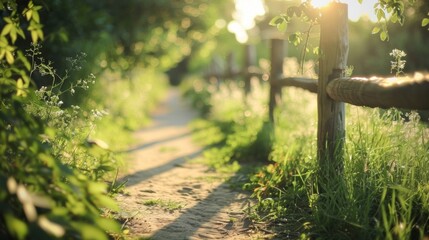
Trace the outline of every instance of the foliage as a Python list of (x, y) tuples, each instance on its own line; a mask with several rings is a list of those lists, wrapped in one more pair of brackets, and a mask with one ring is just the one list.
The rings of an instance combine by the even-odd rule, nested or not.
[[(88, 65), (83, 66), (82, 77), (92, 72), (97, 75), (102, 71), (107, 69), (114, 72), (122, 72), (125, 76), (137, 66), (145, 68), (156, 68), (160, 71), (165, 71), (173, 67), (186, 57), (197, 54), (198, 50), (208, 43), (213, 43), (212, 39), (218, 34), (219, 28), (213, 23), (222, 15), (227, 12), (226, 0), (216, 1), (216, 7), (211, 7), (214, 3), (204, 0), (170, 1), (148, 0), (136, 0), (121, 2), (114, 1), (76, 0), (56, 0), (52, 1), (43, 1), (44, 8), (40, 12), (40, 17), (43, 21), (45, 36), (44, 57), (53, 60), (53, 66), (60, 71), (66, 69), (68, 63), (63, 60), (62, 56), (72, 56), (79, 52), (86, 52)], [(77, 99), (66, 99), (66, 104), (77, 104), (79, 99), (85, 99), (84, 94)]]
[[(388, 22), (397, 23), (403, 25), (405, 21), (405, 10), (412, 7), (416, 0), (406, 0), (402, 1), (390, 0), (379, 0), (374, 6), (374, 11), (377, 17), (378, 25), (372, 29), (372, 34), (379, 34), (381, 40), (384, 41), (389, 39)], [(311, 5), (311, 0), (307, 0), (298, 6), (291, 7), (287, 9), (287, 13), (282, 14), (273, 18), (270, 22), (270, 25), (276, 26), (279, 31), (285, 32), (287, 28), (287, 25), (293, 17), (303, 17), (304, 20), (313, 23), (318, 23), (321, 16), (321, 11)], [(428, 18), (423, 18), (421, 26), (426, 26), (429, 22)], [(296, 39), (297, 35), (290, 35), (294, 37), (294, 42), (299, 41), (300, 37)], [(356, 0), (361, 3), (363, 0)]]
[[(63, 109), (62, 95), (73, 93), (75, 88), (88, 88), (87, 79), (67, 89), (62, 88), (69, 72), (61, 77), (50, 64), (39, 57), (40, 49), (36, 42), (44, 37), (41, 27), (39, 13), (41, 6), (34, 5), (32, 1), (20, 12), (20, 6), (13, 1), (1, 2), (1, 6), (5, 16), (4, 20), (7, 24), (3, 26), (1, 36), (2, 41), (0, 94), (1, 98), (0, 115), (2, 120), (0, 124), (0, 186), (0, 234), (1, 238), (28, 239), (53, 239), (62, 237), (108, 239), (108, 233), (119, 233), (119, 225), (108, 217), (109, 211), (117, 209), (116, 203), (107, 195), (107, 185), (99, 181), (112, 165), (110, 155), (105, 152), (95, 153), (83, 144), (94, 123), (92, 116), (76, 107)], [(30, 34), (34, 46), (27, 53), (31, 61), (28, 61), (23, 51), (15, 45), (18, 37), (25, 38), (25, 33)], [(45, 85), (34, 93), (34, 74), (49, 80), (50, 85)], [(21, 27), (27, 25), (27, 32)], [(77, 67), (72, 64), (71, 69)], [(22, 22), (27, 20), (28, 24)]]
[[(110, 160), (90, 153), (90, 149), (82, 146), (85, 130), (93, 121), (78, 121), (78, 109), (62, 110), (61, 105), (60, 93), (55, 91), (56, 84), (48, 88), (44, 87), (35, 94), (28, 88), (18, 88), (8, 83), (16, 81), (7, 77), (7, 71), (15, 66), (6, 67), (2, 74), (3, 80), (1, 91), (2, 106), (0, 110), (2, 119), (1, 124), (1, 179), (2, 188), (0, 201), (2, 210), (1, 229), (0, 235), (7, 238), (25, 239), (31, 237), (47, 239), (68, 236), (73, 236), (77, 238), (84, 238), (90, 235), (100, 239), (107, 239), (107, 232), (119, 232), (119, 227), (114, 221), (101, 216), (101, 213), (117, 209), (115, 202), (107, 194), (107, 184), (98, 182), (107, 168)], [(52, 73), (52, 69), (42, 64), (36, 64), (37, 69), (31, 69), (31, 72)], [(22, 69), (20, 73), (30, 80), (30, 73)], [(99, 161), (89, 166), (87, 161)]]

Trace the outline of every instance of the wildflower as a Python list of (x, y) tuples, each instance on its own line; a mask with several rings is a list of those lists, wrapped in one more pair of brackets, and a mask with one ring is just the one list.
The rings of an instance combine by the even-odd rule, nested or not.
[(64, 111), (62, 110), (57, 111), (55, 113), (56, 117), (59, 117), (63, 115), (64, 113)]
[(391, 53), (388, 54), (394, 58), (394, 61), (391, 61), (391, 73), (395, 72), (397, 77), (401, 73), (403, 73), (403, 70), (405, 67), (406, 60), (401, 59), (406, 56), (406, 53), (404, 51), (397, 49), (393, 49)]
[(51, 101), (54, 102), (58, 102), (59, 100), (59, 96), (58, 95), (54, 95), (51, 97)]
[(395, 58), (401, 58), (406, 56), (406, 53), (404, 51), (397, 49), (393, 49), (391, 53), (389, 55), (394, 57)]

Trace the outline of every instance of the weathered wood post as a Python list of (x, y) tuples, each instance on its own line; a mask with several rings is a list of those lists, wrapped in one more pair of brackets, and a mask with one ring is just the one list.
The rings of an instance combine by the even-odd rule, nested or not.
[(282, 89), (280, 85), (278, 84), (281, 78), (283, 71), (284, 50), (284, 39), (271, 39), (271, 59), (270, 82), (269, 105), (269, 117), (271, 122), (274, 122), (274, 110), (279, 103), (281, 99), (281, 91)]
[[(347, 27), (348, 18), (347, 5), (339, 3), (333, 3), (322, 9), (321, 21), (320, 46), (320, 66), (318, 82), (318, 133), (317, 137), (318, 145), (318, 157), (322, 172), (326, 173), (332, 173), (331, 170), (335, 170), (337, 174), (341, 174), (343, 167), (343, 159), (342, 159), (345, 134), (345, 110), (344, 103), (335, 101), (329, 97), (326, 91), (326, 87), (330, 81), (343, 75), (346, 67), (349, 47), (348, 36), (348, 25)], [(322, 168), (329, 168), (328, 172), (322, 170), (328, 170)]]
[(250, 73), (251, 66), (252, 67), (257, 65), (257, 60), (256, 49), (255, 45), (247, 44), (245, 44), (244, 59), (245, 57), (244, 76), (244, 84), (245, 94), (247, 95), (251, 90), (251, 82), (252, 76)]
[(237, 64), (236, 57), (236, 56), (234, 52), (230, 52), (227, 56), (227, 60), (226, 73), (227, 78), (228, 78), (232, 79), (236, 77), (239, 71), (239, 68)]
[(219, 56), (215, 55), (216, 56), (213, 56), (211, 61), (210, 68), (209, 82), (212, 84), (214, 84), (219, 88), (221, 81), (223, 76), (222, 76), (224, 72), (224, 68), (222, 60)]

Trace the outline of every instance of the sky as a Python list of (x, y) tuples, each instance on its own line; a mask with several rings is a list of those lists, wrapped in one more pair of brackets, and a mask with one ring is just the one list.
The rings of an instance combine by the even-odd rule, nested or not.
[[(377, 20), (373, 7), (376, 2), (378, 2), (378, 0), (363, 0), (361, 5), (358, 2), (358, 0), (342, 0), (339, 2), (348, 4), (348, 11), (349, 19), (352, 21), (358, 21), (360, 17), (365, 15), (369, 17), (370, 20), (375, 22)], [(314, 4), (318, 3), (325, 4), (325, 5), (331, 1), (329, 0), (313, 0)]]
[[(253, 28), (255, 25), (254, 19), (258, 16), (262, 16), (266, 13), (267, 9), (262, 0), (235, 0), (235, 6), (236, 10), (233, 16), (234, 20), (228, 24), (228, 30), (236, 35), (236, 39), (241, 43), (244, 43), (248, 41), (248, 36), (246, 31)], [(352, 21), (356, 21), (362, 16), (366, 15), (370, 20), (375, 21), (377, 20), (376, 15), (375, 17), (373, 6), (379, 0), (363, 0), (361, 5), (358, 2), (358, 0), (340, 0), (340, 2), (348, 4), (348, 9), (349, 19)], [(331, 0), (313, 0), (313, 5), (318, 7), (328, 4)]]

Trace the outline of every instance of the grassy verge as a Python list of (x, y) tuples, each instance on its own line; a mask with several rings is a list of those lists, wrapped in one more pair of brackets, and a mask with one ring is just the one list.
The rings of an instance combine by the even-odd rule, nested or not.
[(279, 237), (285, 237), (307, 239), (420, 239), (428, 235), (429, 199), (429, 131), (426, 125), (420, 123), (417, 114), (409, 114), (406, 121), (398, 110), (383, 111), (372, 109), (347, 106), (346, 127), (346, 147), (344, 155), (344, 172), (342, 176), (326, 176), (320, 174), (316, 156), (316, 141), (317, 115), (316, 96), (301, 90), (289, 88), (284, 90), (283, 104), (277, 109), (274, 129), (266, 123), (266, 89), (258, 84), (254, 85), (254, 91), (245, 102), (241, 90), (234, 84), (222, 84), (218, 89), (195, 79), (186, 92), (190, 99), (207, 105), (199, 107), (204, 110), (206, 117), (195, 124), (196, 137), (209, 146), (204, 155), (214, 167), (227, 166), (237, 166), (241, 162), (258, 160), (267, 164), (256, 172), (243, 187), (251, 190), (258, 203), (253, 207), (252, 216), (254, 220), (268, 222), (277, 231)]

